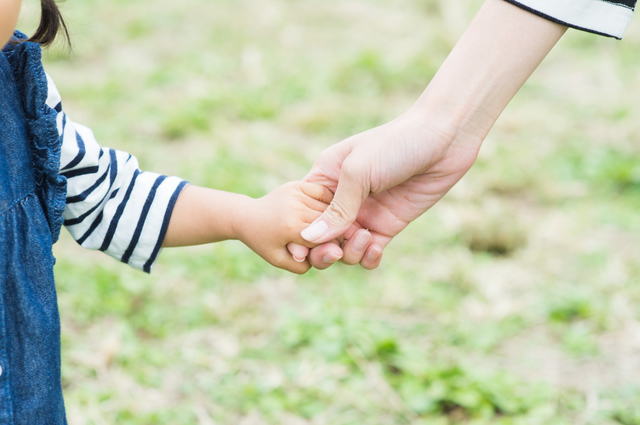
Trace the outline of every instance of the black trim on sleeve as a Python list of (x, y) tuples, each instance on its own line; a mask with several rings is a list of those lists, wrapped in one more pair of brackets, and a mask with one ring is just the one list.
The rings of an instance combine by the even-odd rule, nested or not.
[(608, 0), (609, 2), (618, 4), (626, 6), (634, 10), (637, 0)]
[(531, 8), (518, 2), (514, 0), (505, 0), (505, 1), (518, 7), (550, 21), (559, 24), (575, 29), (582, 31), (591, 33), (602, 36), (613, 38), (621, 41), (621, 38), (608, 34), (596, 31), (586, 28), (575, 25), (562, 21)]
[(172, 213), (179, 195), (189, 182), (182, 181), (178, 186), (171, 197), (164, 216), (163, 222), (158, 239), (158, 241), (150, 257), (143, 267), (144, 272), (149, 273), (151, 272), (151, 266), (155, 260), (158, 255), (164, 241), (170, 220)]
[(156, 179), (148, 195), (130, 243), (127, 249), (121, 258), (121, 262), (128, 264), (131, 257), (139, 241), (145, 222), (159, 186), (167, 177), (163, 175)]

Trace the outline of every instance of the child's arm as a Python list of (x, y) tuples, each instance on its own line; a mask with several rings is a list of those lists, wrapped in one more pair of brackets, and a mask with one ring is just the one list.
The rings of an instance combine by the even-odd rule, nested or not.
[(162, 246), (179, 246), (199, 244), (231, 239), (239, 239), (272, 264), (296, 273), (306, 272), (310, 267), (308, 261), (297, 263), (286, 249), (286, 243), (295, 242), (309, 247), (314, 246), (299, 238), (299, 233), (322, 213), (332, 198), (331, 192), (323, 187), (308, 183), (289, 183), (258, 200), (241, 195), (187, 185), (178, 177), (167, 177), (139, 170), (137, 160), (127, 153), (99, 146), (90, 129), (70, 121), (63, 110), (61, 100), (53, 81), (47, 77), (47, 115), (55, 116), (58, 135), (62, 142), (59, 167), (60, 174), (66, 178), (67, 192), (64, 224), (76, 241), (85, 248), (100, 250), (135, 268), (149, 272)]
[(56, 132), (61, 143), (59, 163), (55, 164), (54, 157), (48, 160), (51, 165), (58, 166), (60, 176), (66, 178), (66, 203), (63, 215), (65, 226), (74, 239), (84, 248), (99, 250), (137, 269), (150, 272), (161, 248), (175, 202), (187, 183), (176, 177), (169, 177), (139, 170), (137, 159), (128, 153), (100, 146), (90, 129), (74, 122), (65, 114), (60, 96), (52, 80), (47, 76), (47, 97), (43, 112), (50, 132)]
[(163, 245), (167, 247), (194, 245), (233, 239), (240, 240), (271, 264), (295, 273), (304, 273), (311, 267), (308, 261), (296, 262), (286, 248), (287, 243), (294, 242), (310, 247), (315, 246), (305, 241), (299, 236), (301, 231), (321, 215), (331, 201), (333, 195), (328, 189), (322, 186), (305, 182), (291, 182), (279, 187), (262, 198), (255, 199), (242, 195), (194, 186), (187, 186), (181, 193), (173, 210)]

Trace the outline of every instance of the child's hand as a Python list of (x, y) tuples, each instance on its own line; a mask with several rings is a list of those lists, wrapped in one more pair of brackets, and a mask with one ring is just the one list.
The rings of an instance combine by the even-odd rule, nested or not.
[(293, 242), (310, 248), (316, 245), (301, 239), (300, 232), (321, 215), (328, 206), (333, 197), (332, 192), (324, 186), (307, 182), (291, 182), (279, 187), (262, 198), (254, 199), (244, 195), (189, 185), (181, 193), (172, 212), (171, 218), (163, 243), (164, 247), (195, 245), (233, 239), (239, 239), (272, 265), (299, 274), (305, 273), (311, 266), (308, 260), (297, 262), (285, 247), (288, 243)]
[(299, 274), (305, 273), (311, 267), (309, 261), (296, 262), (285, 246), (290, 242), (294, 242), (310, 248), (316, 246), (300, 238), (300, 232), (322, 214), (333, 198), (332, 192), (324, 186), (306, 182), (290, 182), (279, 187), (263, 197), (258, 199), (247, 199), (238, 213), (235, 226), (239, 239), (272, 265)]

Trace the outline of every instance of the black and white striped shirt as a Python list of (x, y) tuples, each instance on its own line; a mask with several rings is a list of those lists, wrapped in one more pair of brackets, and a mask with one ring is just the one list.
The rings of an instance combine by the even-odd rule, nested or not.
[(48, 91), (47, 105), (57, 111), (57, 122), (58, 132), (62, 140), (60, 167), (60, 173), (67, 178), (66, 208), (63, 217), (66, 228), (78, 243), (85, 248), (100, 250), (135, 268), (149, 272), (158, 255), (166, 232), (173, 207), (186, 182), (176, 177), (168, 177), (149, 172), (140, 172), (136, 158), (127, 153), (99, 146), (91, 130), (68, 119), (62, 109), (60, 96), (52, 80), (47, 75)]
[(621, 39), (635, 9), (636, 0), (506, 0), (508, 2), (555, 22), (577, 29), (615, 38)]

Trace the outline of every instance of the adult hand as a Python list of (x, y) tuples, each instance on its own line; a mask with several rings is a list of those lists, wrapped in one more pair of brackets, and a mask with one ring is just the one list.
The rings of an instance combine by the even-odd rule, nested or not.
[[(365, 268), (377, 268), (384, 247), (411, 222), (435, 204), (470, 168), (485, 137), (504, 108), (563, 34), (567, 28), (530, 13), (501, 0), (486, 0), (478, 14), (418, 101), (408, 112), (392, 122), (349, 138), (323, 151), (305, 180), (322, 184), (336, 193), (331, 205), (314, 223), (302, 232), (302, 238), (315, 243), (324, 243), (344, 234), (346, 241), (341, 249), (334, 244), (324, 244), (310, 250), (309, 259), (314, 267), (325, 268), (338, 257), (348, 264), (360, 263)], [(292, 244), (288, 248), (295, 258), (304, 258), (307, 254), (306, 248)], [(369, 245), (359, 250), (366, 240)]]
[[(426, 211), (445, 195), (450, 188), (465, 174), (474, 162), (482, 139), (468, 140), (463, 143), (455, 143), (454, 128), (447, 131), (437, 130), (419, 115), (419, 111), (412, 110), (392, 122), (349, 138), (325, 150), (304, 180), (324, 185), (336, 194), (332, 203), (319, 219), (301, 233), (308, 242), (323, 243), (343, 234), (346, 241), (342, 247), (342, 261), (348, 264), (360, 264), (367, 269), (373, 269), (379, 265), (384, 247), (411, 222)], [(340, 255), (335, 245), (324, 245), (311, 251), (310, 261), (317, 268), (326, 268), (330, 263), (322, 259), (328, 254)], [(296, 247), (290, 245), (290, 251), (295, 254)]]

